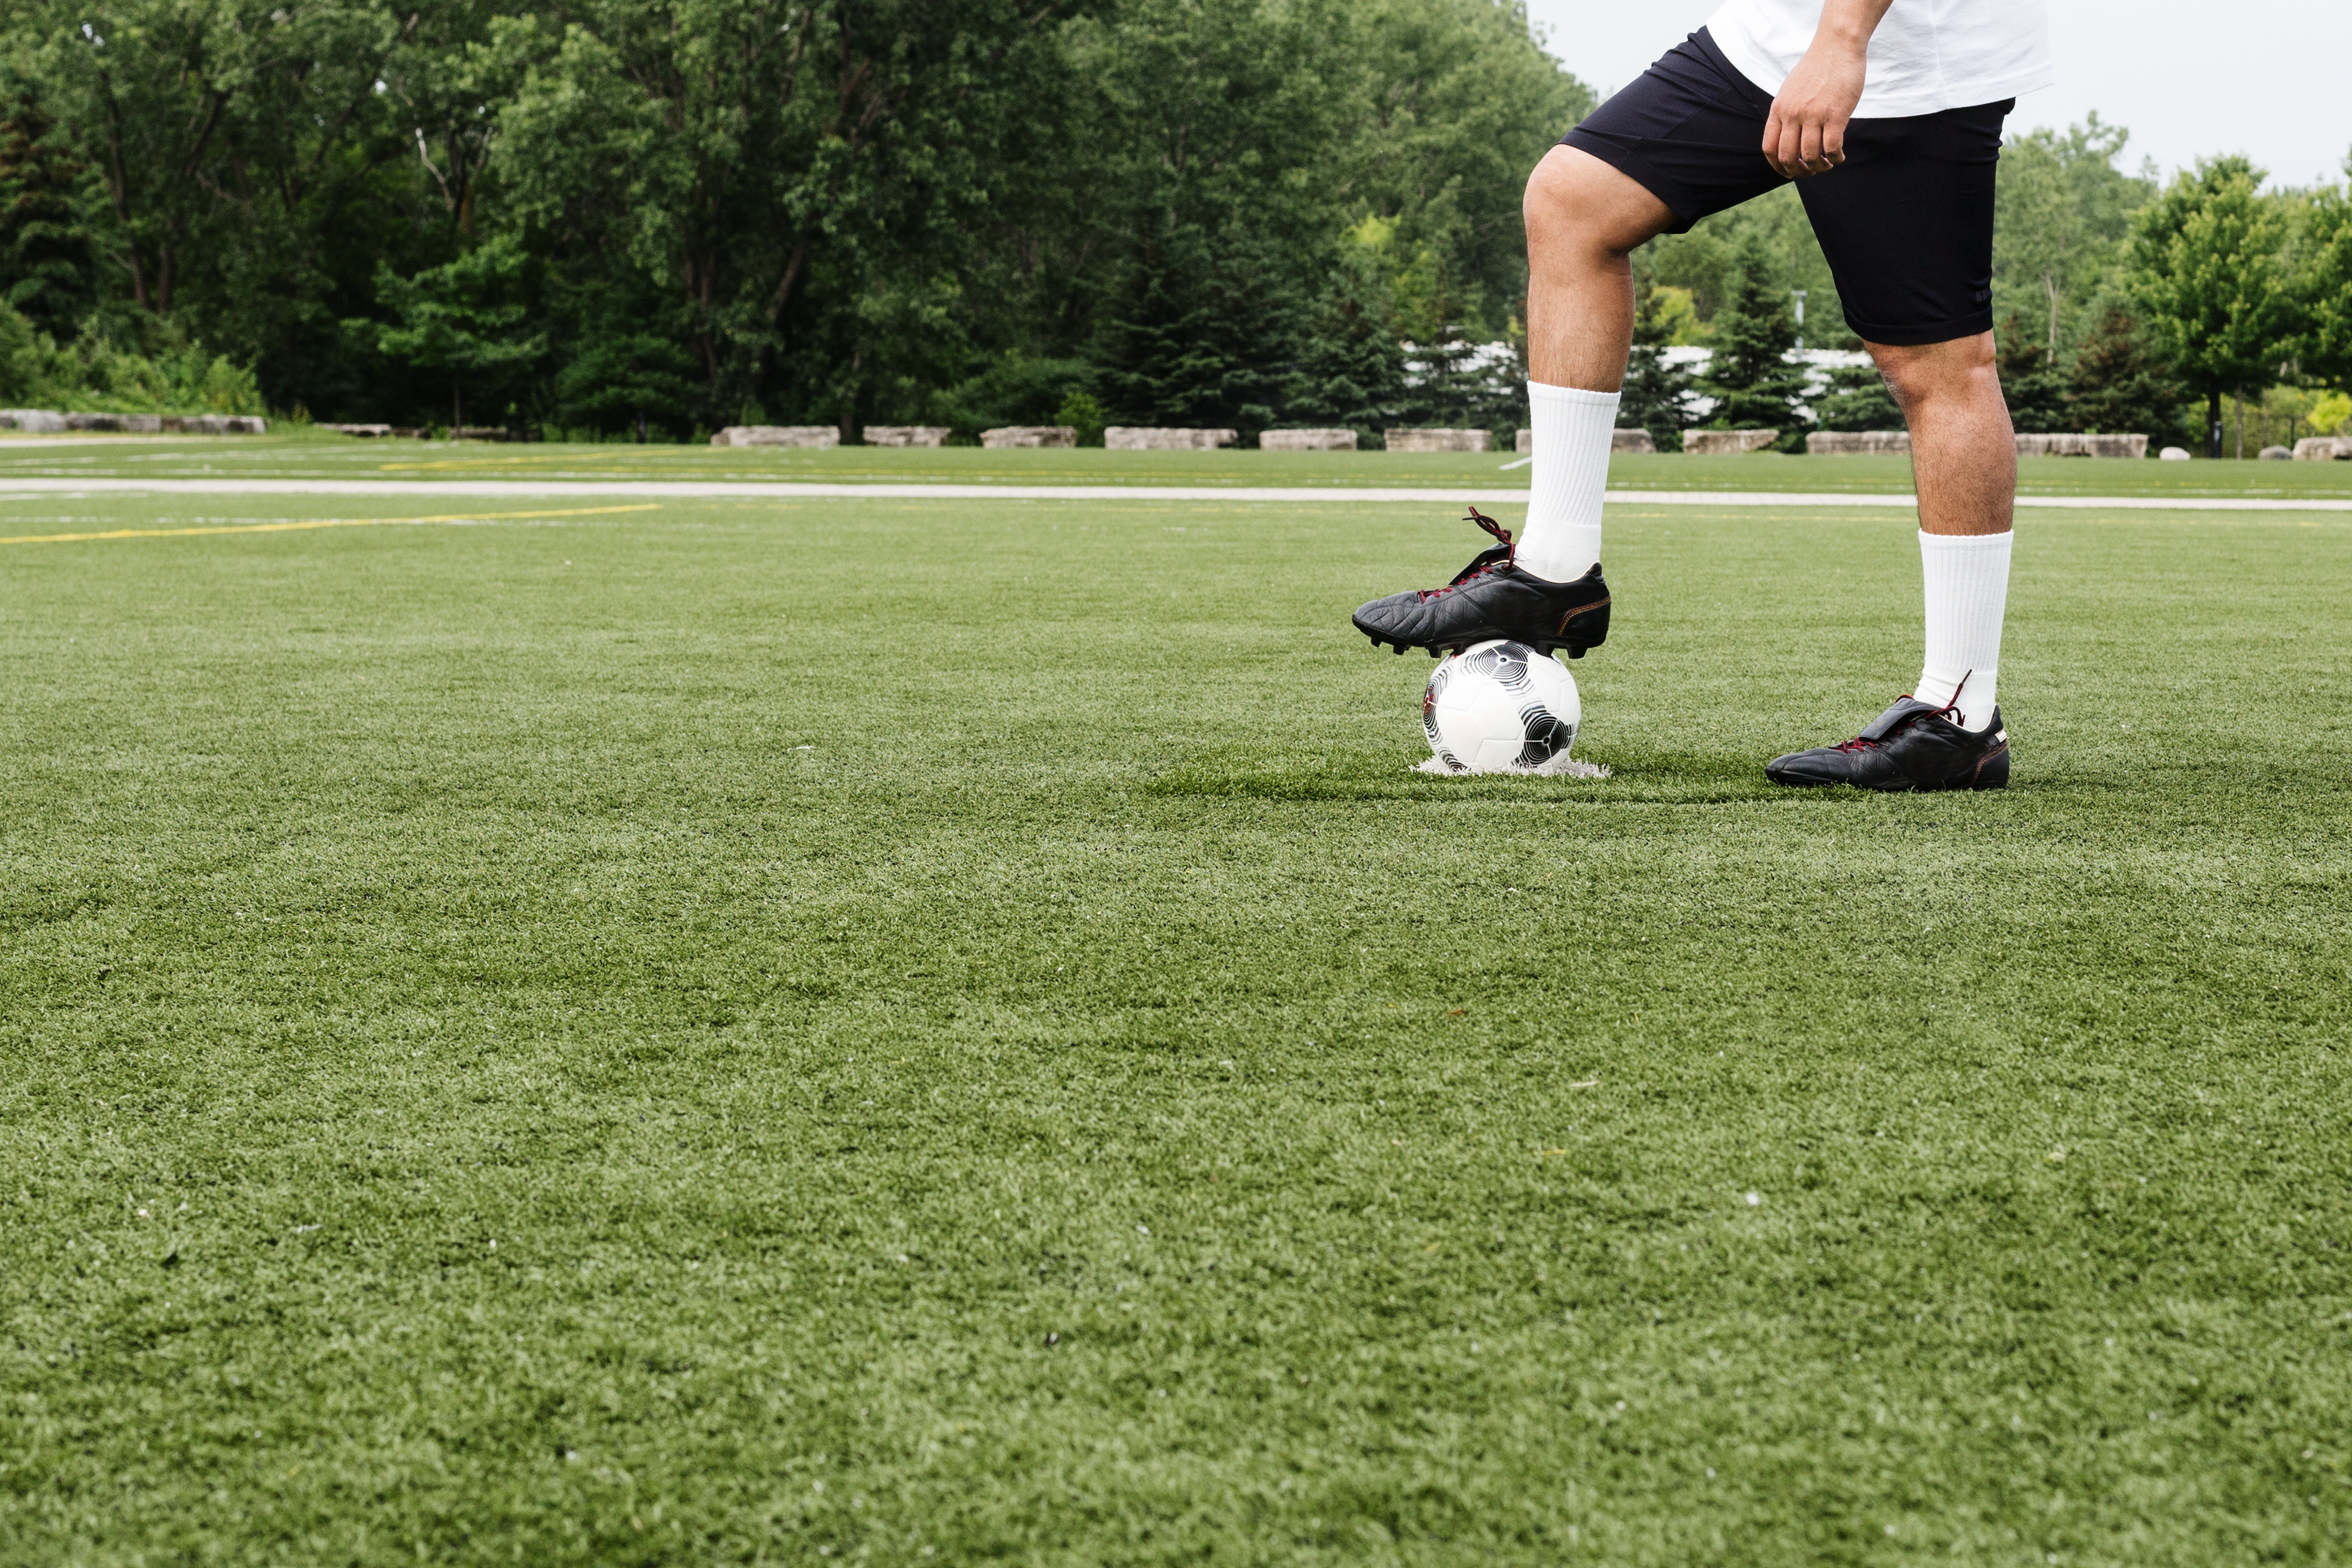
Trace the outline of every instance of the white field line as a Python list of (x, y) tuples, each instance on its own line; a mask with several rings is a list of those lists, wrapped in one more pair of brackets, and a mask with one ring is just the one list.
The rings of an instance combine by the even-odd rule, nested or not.
[[(402, 495), (501, 498), (625, 497), (688, 500), (1234, 501), (1331, 504), (1389, 502), (1447, 505), (1525, 505), (1528, 490), (1434, 488), (1326, 488), (923, 484), (835, 484), (788, 481), (438, 480), (293, 479), (19, 478), (0, 475), (0, 495), (134, 493), (170, 495)], [(1789, 508), (1914, 508), (1916, 497), (1909, 494), (1633, 490), (1611, 490), (1605, 499), (1616, 504)], [(2268, 511), (2352, 511), (2352, 500), (2065, 496), (2019, 496), (2016, 505), (2028, 509)]]

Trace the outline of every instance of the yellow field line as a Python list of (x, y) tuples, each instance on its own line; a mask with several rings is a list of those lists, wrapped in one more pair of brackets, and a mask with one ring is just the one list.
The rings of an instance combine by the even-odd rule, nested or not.
[(351, 526), (445, 523), (498, 519), (529, 519), (611, 514), (659, 510), (656, 502), (593, 508), (499, 512), (479, 511), (417, 517), (302, 520), (251, 524), (213, 525), (167, 529), (125, 529), (100, 531), (0, 538), (0, 545), (279, 531)]

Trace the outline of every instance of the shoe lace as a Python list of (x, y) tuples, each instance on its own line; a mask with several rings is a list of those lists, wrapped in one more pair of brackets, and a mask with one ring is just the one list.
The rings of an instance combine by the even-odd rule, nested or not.
[(1475, 558), (1444, 588), (1420, 591), (1421, 602), (1448, 594), (1496, 569), (1508, 566), (1516, 561), (1516, 548), (1512, 531), (1471, 505), (1464, 521), (1475, 523), (1498, 542), (1502, 553), (1496, 559), (1493, 548)]
[[(1929, 717), (1943, 718), (1955, 724), (1958, 724), (1958, 696), (1973, 671), (1969, 670), (1955, 687), (1951, 700), (1942, 707), (1906, 717), (1885, 739), (1890, 740), (1921, 718)], [(1834, 750), (1843, 752), (1852, 752), (1877, 749), (1884, 742), (1857, 737), (1837, 745)], [(1912, 697), (1911, 693), (1904, 693), (1905, 698)]]

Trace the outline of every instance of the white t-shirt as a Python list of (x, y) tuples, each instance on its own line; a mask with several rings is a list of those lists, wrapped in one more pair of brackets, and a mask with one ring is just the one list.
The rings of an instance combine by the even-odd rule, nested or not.
[[(1894, 0), (1868, 45), (1865, 85), (1855, 117), (1901, 117), (1996, 102), (2053, 83), (2045, 0)], [(1727, 0), (1706, 24), (1712, 39), (1734, 66), (1766, 91), (1776, 94), (1811, 44), (1822, 15), (1823, 0)]]

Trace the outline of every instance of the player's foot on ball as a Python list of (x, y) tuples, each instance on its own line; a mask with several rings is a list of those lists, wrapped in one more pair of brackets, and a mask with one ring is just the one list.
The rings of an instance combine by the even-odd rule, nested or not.
[(1938, 709), (1906, 695), (1881, 714), (1861, 735), (1842, 744), (1781, 755), (1766, 765), (1766, 777), (1776, 784), (1796, 786), (1824, 786), (1843, 784), (1868, 789), (1893, 792), (2001, 788), (2008, 783), (2011, 763), (2009, 740), (1997, 706), (1986, 729), (1974, 732), (1954, 722), (1956, 707)]
[(1572, 659), (1606, 640), (1612, 600), (1598, 563), (1575, 582), (1553, 583), (1516, 566), (1512, 532), (1472, 507), (1468, 517), (1500, 542), (1478, 554), (1445, 588), (1400, 593), (1362, 605), (1353, 615), (1353, 624), (1378, 646), (1387, 642), (1400, 653), (1409, 647), (1428, 648), (1433, 656), (1496, 638), (1522, 642), (1544, 656), (1563, 648)]

